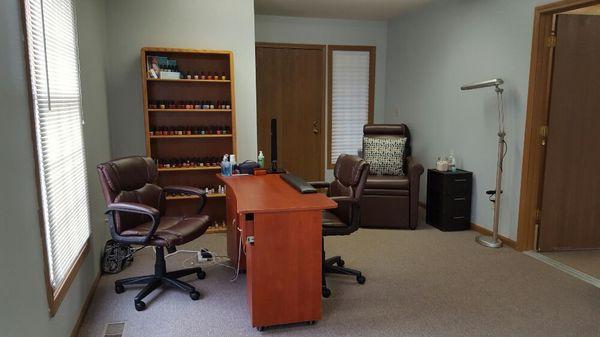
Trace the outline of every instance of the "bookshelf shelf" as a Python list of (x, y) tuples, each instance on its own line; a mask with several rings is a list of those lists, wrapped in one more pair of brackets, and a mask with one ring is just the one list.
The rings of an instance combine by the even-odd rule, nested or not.
[[(183, 196), (168, 196), (167, 195), (166, 200), (184, 200), (195, 199), (199, 199), (199, 197), (195, 195), (185, 195)], [(224, 198), (226, 194), (222, 194), (214, 193), (212, 194), (206, 194), (207, 198)]]
[(147, 81), (152, 82), (170, 82), (191, 83), (231, 83), (231, 80), (216, 80), (188, 79), (163, 79), (157, 78), (159, 79), (151, 78), (147, 78)]
[(187, 171), (216, 171), (220, 170), (220, 166), (204, 166), (202, 167), (185, 167), (165, 168), (159, 168), (158, 171), (161, 172), (166, 172)]
[(147, 109), (148, 112), (174, 112), (172, 113), (179, 112), (230, 112), (233, 110), (229, 109)]
[(215, 135), (211, 134), (212, 135), (177, 135), (157, 136), (153, 135), (149, 137), (152, 139), (170, 139), (201, 138), (232, 138), (231, 134), (220, 135), (214, 134)]

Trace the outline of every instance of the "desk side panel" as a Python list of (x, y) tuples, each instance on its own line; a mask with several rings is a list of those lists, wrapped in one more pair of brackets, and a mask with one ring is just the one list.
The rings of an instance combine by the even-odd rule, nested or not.
[(321, 247), (322, 241), (321, 211), (298, 211), (281, 213), (265, 213), (255, 214), (254, 221), (254, 244), (247, 244), (248, 269), (248, 290), (251, 294), (251, 313), (253, 326), (266, 326), (320, 320), (322, 315), (321, 308)]
[(246, 260), (243, 252), (239, 251), (239, 246), (240, 234), (238, 228), (244, 228), (243, 223), (245, 220), (243, 214), (238, 214), (237, 209), (237, 202), (235, 194), (231, 191), (227, 191), (226, 196), (226, 211), (227, 233), (227, 252), (230, 262), (233, 267), (237, 267), (238, 259), (240, 257), (240, 270), (246, 270)]

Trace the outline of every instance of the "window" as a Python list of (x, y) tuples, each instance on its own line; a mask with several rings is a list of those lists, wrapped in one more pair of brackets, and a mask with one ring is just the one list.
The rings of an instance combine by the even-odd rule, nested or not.
[(24, 17), (27, 33), (27, 49), (32, 101), (32, 118), (39, 183), (40, 204), (43, 223), (42, 230), (46, 263), (46, 274), (50, 312), (54, 313), (89, 248), (90, 220), (83, 134), (76, 23), (73, 0), (24, 0)]
[(357, 154), (362, 145), (363, 125), (373, 122), (374, 90), (375, 47), (343, 46), (328, 46), (328, 102), (329, 152), (328, 165), (332, 169), (337, 159), (340, 154)]

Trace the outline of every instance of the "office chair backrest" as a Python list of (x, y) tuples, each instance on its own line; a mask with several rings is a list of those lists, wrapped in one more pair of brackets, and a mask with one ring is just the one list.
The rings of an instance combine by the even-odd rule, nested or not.
[[(164, 202), (162, 192), (162, 188), (156, 184), (158, 176), (158, 171), (155, 162), (150, 158), (135, 156), (118, 159), (97, 165), (97, 167), (104, 196), (107, 206), (116, 202), (128, 202), (139, 203), (156, 208), (163, 214), (164, 208)], [(116, 217), (116, 228), (117, 234), (150, 220), (147, 216), (128, 213), (119, 213)]]
[(365, 185), (369, 170), (369, 164), (361, 158), (357, 156), (345, 154), (341, 154), (337, 160), (334, 169), (334, 174), (335, 180), (331, 183), (329, 191), (329, 196), (345, 196), (357, 199), (361, 197)]

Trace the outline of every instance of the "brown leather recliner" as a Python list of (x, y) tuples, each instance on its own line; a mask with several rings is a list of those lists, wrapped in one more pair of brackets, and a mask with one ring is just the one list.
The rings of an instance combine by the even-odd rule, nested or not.
[[(107, 206), (108, 222), (112, 239), (119, 243), (149, 246), (154, 246), (156, 255), (154, 274), (123, 279), (115, 281), (115, 291), (122, 294), (125, 285), (146, 285), (133, 300), (137, 311), (145, 310), (146, 304), (141, 300), (162, 285), (188, 292), (192, 300), (199, 300), (200, 293), (191, 285), (177, 279), (195, 273), (199, 279), (204, 279), (206, 273), (200, 268), (191, 268), (182, 270), (167, 272), (164, 251), (165, 247), (168, 251), (174, 251), (176, 245), (181, 245), (199, 237), (209, 228), (210, 220), (208, 216), (200, 214), (206, 202), (205, 192), (197, 188), (184, 186), (171, 186), (162, 188), (156, 184), (159, 172), (152, 158), (136, 157), (123, 158), (100, 164), (97, 167), (104, 196)], [(165, 192), (183, 192), (200, 196), (200, 201), (198, 215), (189, 217), (177, 216), (164, 216)]]
[(397, 137), (406, 137), (406, 141), (404, 153), (404, 176), (386, 176), (368, 175), (365, 188), (360, 202), (362, 213), (361, 227), (370, 228), (405, 228), (416, 229), (418, 224), (418, 206), (420, 178), (424, 171), (423, 166), (412, 159), (411, 154), (411, 141), (409, 129), (405, 124), (370, 124), (363, 127), (364, 138), (388, 136)]

